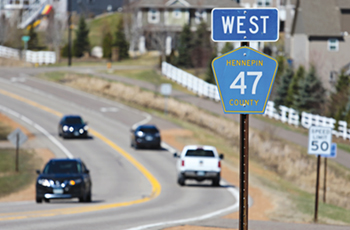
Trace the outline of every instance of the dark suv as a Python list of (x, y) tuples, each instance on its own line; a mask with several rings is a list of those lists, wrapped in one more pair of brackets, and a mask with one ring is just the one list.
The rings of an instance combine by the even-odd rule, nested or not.
[(131, 130), (131, 146), (138, 148), (142, 147), (157, 148), (157, 149), (161, 148), (161, 138), (160, 133), (158, 129), (155, 125), (139, 125), (135, 130)]
[(91, 189), (92, 185), (89, 172), (84, 163), (79, 159), (51, 159), (45, 166), (43, 171), (37, 170), (38, 176), (36, 184), (36, 202), (41, 203), (43, 199), (47, 202), (51, 199), (62, 199), (79, 198), (80, 202), (91, 202)]
[(64, 138), (73, 137), (87, 137), (88, 135), (88, 129), (87, 122), (84, 122), (80, 115), (66, 115), (61, 118), (61, 119), (59, 123), (58, 130), (58, 134)]

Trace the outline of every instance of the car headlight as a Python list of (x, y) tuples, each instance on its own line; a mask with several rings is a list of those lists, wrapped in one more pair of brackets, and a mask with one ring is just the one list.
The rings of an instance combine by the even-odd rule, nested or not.
[(74, 131), (74, 128), (73, 127), (69, 127), (69, 131), (72, 132)]
[(39, 179), (38, 182), (38, 184), (41, 184), (42, 186), (49, 187), (53, 184), (53, 181), (52, 180), (44, 179)]
[(83, 131), (85, 130), (81, 129), (79, 131), (80, 134), (83, 134), (85, 132)]
[(62, 131), (66, 131), (64, 132), (68, 131), (68, 126), (66, 125), (64, 125), (62, 129), (64, 130)]
[(86, 132), (89, 128), (86, 124), (83, 129), (84, 129)]
[(74, 180), (70, 180), (69, 183), (72, 187), (73, 186), (82, 182), (82, 180), (80, 179), (76, 179)]
[(140, 131), (139, 130), (136, 134), (136, 136), (141, 137), (143, 137), (145, 135), (144, 132)]

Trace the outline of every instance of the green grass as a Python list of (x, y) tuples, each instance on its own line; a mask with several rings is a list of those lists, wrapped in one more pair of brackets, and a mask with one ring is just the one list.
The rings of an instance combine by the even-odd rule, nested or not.
[(109, 32), (114, 36), (114, 34), (116, 30), (116, 26), (122, 15), (121, 13), (114, 13), (99, 18), (87, 21), (87, 24), (90, 30), (89, 37), (91, 47), (98, 46), (102, 46), (103, 35)]
[(18, 191), (24, 188), (30, 184), (34, 183), (36, 176), (35, 170), (39, 162), (35, 158), (33, 152), (25, 150), (19, 150), (19, 172), (16, 172), (15, 167), (15, 149), (0, 149), (0, 197), (10, 194), (10, 193)]
[(0, 140), (7, 140), (7, 136), (9, 135), (12, 129), (10, 128), (12, 127), (10, 127), (5, 124), (1, 122), (0, 123)]

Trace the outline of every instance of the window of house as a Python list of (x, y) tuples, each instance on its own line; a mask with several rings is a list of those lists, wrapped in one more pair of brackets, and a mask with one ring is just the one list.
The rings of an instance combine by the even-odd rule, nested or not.
[(338, 51), (339, 47), (339, 43), (338, 39), (329, 39), (328, 42), (328, 50), (331, 51)]
[(158, 10), (152, 9), (151, 8), (148, 12), (148, 21), (149, 23), (153, 23), (154, 24), (159, 23), (160, 18), (160, 14)]
[(271, 5), (271, 0), (257, 0), (257, 5), (260, 7), (270, 7)]
[(181, 10), (179, 9), (175, 9), (172, 13), (173, 17), (178, 19), (181, 18)]
[(195, 14), (195, 22), (198, 24), (200, 24), (202, 20), (205, 21), (206, 21), (206, 17), (207, 17), (206, 11), (202, 10), (204, 11), (196, 11)]

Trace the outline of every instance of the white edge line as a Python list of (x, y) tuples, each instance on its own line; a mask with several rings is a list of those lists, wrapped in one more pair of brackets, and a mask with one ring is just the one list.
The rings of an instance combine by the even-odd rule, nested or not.
[[(239, 209), (239, 191), (234, 188), (230, 187), (226, 190), (235, 198), (236, 202), (232, 205), (228, 207), (211, 213), (205, 214), (201, 216), (185, 219), (176, 220), (151, 224), (136, 227), (127, 229), (128, 230), (140, 230), (162, 226), (169, 225), (174, 225), (178, 224), (191, 222), (198, 221), (206, 219), (223, 214), (224, 213), (231, 211), (231, 212), (240, 210)], [(174, 153), (178, 151), (177, 150), (166, 143), (162, 141), (162, 147), (166, 148), (170, 153)], [(221, 182), (221, 185), (226, 186), (224, 185), (229, 185), (225, 182)]]
[(69, 150), (64, 147), (58, 140), (42, 127), (39, 125), (35, 123), (28, 118), (8, 108), (1, 105), (0, 106), (0, 110), (1, 110), (10, 114), (18, 118), (37, 129), (39, 131), (43, 134), (50, 140), (59, 148), (63, 151), (66, 156), (71, 159), (75, 157), (69, 152)]

